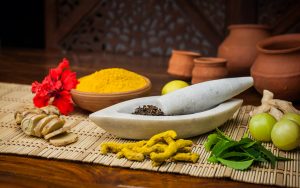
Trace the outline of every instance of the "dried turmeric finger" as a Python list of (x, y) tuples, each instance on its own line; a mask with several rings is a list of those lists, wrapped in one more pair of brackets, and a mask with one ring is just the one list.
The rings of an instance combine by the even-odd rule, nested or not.
[(173, 139), (175, 139), (177, 136), (176, 132), (172, 130), (171, 130), (157, 134), (150, 138), (146, 145), (148, 146), (152, 146), (159, 142), (160, 142), (165, 138), (169, 137)]
[(157, 152), (158, 153), (163, 152), (167, 149), (168, 145), (164, 144), (157, 144), (153, 146), (152, 147), (152, 152)]
[(116, 154), (117, 158), (119, 159), (124, 157), (124, 153), (121, 151), (117, 153)]
[[(101, 145), (101, 151), (103, 155), (109, 152), (115, 153), (118, 158), (126, 157), (128, 160), (139, 161), (143, 161), (146, 156), (150, 156), (153, 166), (158, 166), (167, 161), (172, 160), (170, 159), (191, 162), (195, 162), (199, 159), (199, 154), (187, 153), (185, 152), (191, 152), (193, 143), (191, 140), (183, 140), (185, 139), (174, 140), (177, 136), (176, 132), (171, 130), (155, 135), (147, 141), (141, 141), (134, 143), (117, 143), (111, 142), (105, 143)], [(179, 155), (175, 154), (179, 151)]]
[(136, 147), (140, 147), (144, 146), (147, 142), (148, 141), (143, 140), (133, 143), (124, 143), (124, 147), (131, 148)]
[(151, 161), (152, 160), (156, 162), (163, 162), (168, 159), (176, 153), (178, 149), (177, 148), (176, 142), (174, 142), (168, 145), (168, 146), (163, 153), (159, 153), (153, 152), (150, 154)]
[(132, 150), (143, 154), (144, 155), (150, 155), (150, 153), (155, 152), (160, 153), (165, 151), (165, 149), (169, 146), (165, 144), (156, 144), (150, 147), (146, 146), (140, 147), (136, 147), (132, 148)]
[(195, 163), (198, 161), (199, 157), (199, 155), (195, 153), (179, 153), (175, 154), (172, 158), (173, 160), (178, 161), (192, 162)]
[(125, 147), (126, 148), (123, 148), (121, 152), (122, 152), (125, 157), (129, 160), (136, 161), (143, 161), (144, 159), (144, 155), (141, 153), (136, 152), (130, 149)]
[(108, 152), (117, 153), (121, 151), (122, 149), (126, 147), (127, 148), (140, 147), (146, 144), (146, 141), (143, 140), (135, 143), (125, 143), (121, 144), (123, 143), (108, 142), (101, 145), (101, 153), (103, 154), (107, 154)]
[(167, 137), (163, 137), (164, 141), (168, 144), (172, 144), (170, 143), (175, 142), (173, 138), (169, 136), (165, 136)]
[(122, 150), (121, 144), (112, 142), (108, 142), (101, 145), (101, 152), (102, 154), (106, 154), (110, 152), (115, 153), (116, 153)]
[(151, 161), (152, 166), (156, 167), (162, 165), (163, 162), (152, 161), (152, 163)]
[(193, 145), (193, 142), (190, 140), (189, 140), (180, 139), (176, 141), (177, 148), (179, 149), (180, 148), (189, 147)]
[(180, 148), (179, 147), (178, 152), (187, 153), (191, 152), (192, 151), (192, 147), (182, 147), (184, 148)]
[(174, 155), (177, 151), (181, 148), (192, 146), (193, 142), (190, 140), (186, 140), (180, 139), (178, 140), (168, 145), (168, 146), (163, 153), (156, 153), (154, 152), (150, 154), (151, 161), (152, 160), (158, 162), (162, 162)]

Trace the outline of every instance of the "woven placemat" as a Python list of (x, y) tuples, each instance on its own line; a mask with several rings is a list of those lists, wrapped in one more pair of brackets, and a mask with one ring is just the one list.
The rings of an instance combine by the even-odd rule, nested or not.
[[(300, 187), (300, 154), (299, 149), (291, 152), (284, 152), (279, 150), (269, 143), (263, 144), (276, 155), (292, 158), (292, 161), (278, 162), (275, 169), (271, 169), (270, 164), (263, 163), (254, 166), (249, 171), (239, 171), (217, 164), (211, 164), (206, 161), (210, 153), (205, 151), (203, 144), (206, 139), (208, 134), (193, 138), (195, 145), (192, 151), (200, 154), (200, 159), (196, 164), (177, 162), (168, 163), (159, 167), (152, 167), (150, 160), (146, 160), (142, 162), (134, 162), (124, 159), (117, 159), (114, 154), (102, 155), (99, 152), (99, 145), (104, 142), (110, 141), (123, 142), (128, 142), (128, 140), (120, 139), (106, 132), (90, 121), (84, 113), (77, 109), (72, 115), (66, 117), (67, 123), (77, 123), (76, 127), (71, 130), (79, 136), (79, 140), (75, 143), (65, 147), (54, 147), (42, 139), (25, 135), (14, 121), (13, 113), (19, 108), (32, 103), (32, 95), (30, 91), (30, 86), (26, 85), (0, 83), (0, 153), (6, 153), (30, 156), (77, 161), (129, 168), (163, 172), (184, 174), (199, 177), (203, 177), (220, 178), (225, 177), (234, 180), (252, 183), (294, 187)], [(235, 139), (240, 139), (247, 129), (247, 125), (249, 118), (249, 113), (253, 108), (253, 106), (243, 106), (234, 116), (231, 120), (227, 121), (220, 129)]]

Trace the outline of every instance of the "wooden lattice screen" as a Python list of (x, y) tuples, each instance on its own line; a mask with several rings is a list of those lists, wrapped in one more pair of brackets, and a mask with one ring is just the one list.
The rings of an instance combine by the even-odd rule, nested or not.
[(300, 1), (294, 0), (253, 0), (249, 1), (237, 0), (195, 0), (191, 1), (183, 0), (77, 0), (46, 0), (46, 48), (60, 50), (89, 51), (116, 53), (131, 55), (154, 56), (166, 56), (170, 54), (172, 49), (181, 49), (197, 51), (205, 55), (215, 55), (218, 46), (226, 35), (228, 25), (240, 23), (260, 23), (270, 25), (274, 34), (300, 32)]

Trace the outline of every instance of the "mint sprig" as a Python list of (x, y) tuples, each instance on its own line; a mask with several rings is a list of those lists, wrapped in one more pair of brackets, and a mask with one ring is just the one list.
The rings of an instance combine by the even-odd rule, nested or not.
[(245, 170), (249, 168), (253, 164), (256, 162), (267, 162), (271, 163), (271, 167), (274, 168), (277, 161), (281, 161), (292, 160), (287, 158), (274, 156), (272, 152), (268, 150), (262, 145), (260, 141), (256, 141), (248, 138), (248, 134), (245, 134), (241, 140), (236, 141), (231, 138), (218, 129), (216, 129), (216, 133), (210, 134), (207, 140), (204, 144), (204, 146), (207, 151), (211, 151), (210, 157), (208, 159), (209, 162), (214, 163), (220, 163), (228, 167), (239, 170)]

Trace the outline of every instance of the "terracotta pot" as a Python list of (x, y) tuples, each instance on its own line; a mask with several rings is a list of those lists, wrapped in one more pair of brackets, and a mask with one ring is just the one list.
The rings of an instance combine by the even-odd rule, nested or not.
[(194, 59), (201, 56), (201, 54), (199, 53), (189, 51), (185, 51), (173, 50), (172, 53), (171, 57), (169, 61), (169, 64), (167, 72), (175, 77), (179, 79), (188, 80), (190, 80), (192, 76), (192, 72), (194, 64)]
[(229, 73), (229, 75), (234, 76), (250, 75), (250, 68), (254, 61), (257, 55), (256, 44), (257, 42), (270, 36), (268, 31), (268, 27), (264, 25), (248, 24), (242, 25), (232, 25), (227, 28), (231, 31), (227, 37), (219, 47), (218, 50), (218, 57), (221, 57), (227, 59), (227, 66)]
[(261, 94), (265, 88), (266, 89), (274, 92), (276, 98), (285, 99), (291, 101), (300, 100), (300, 34), (289, 34), (287, 35), (282, 35), (269, 38), (262, 41), (257, 44), (257, 48), (259, 53), (251, 69), (251, 74), (254, 79), (254, 86)]
[(210, 80), (219, 79), (226, 77), (228, 74), (228, 72), (226, 66), (226, 59), (220, 58), (206, 57), (202, 57), (204, 58), (197, 58), (194, 60), (195, 64), (192, 73), (192, 84), (193, 84)]

